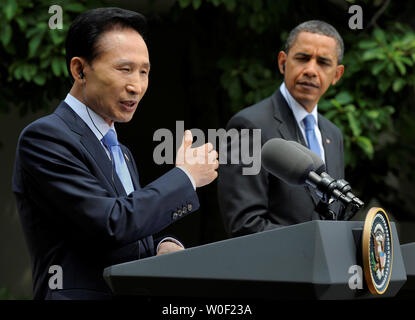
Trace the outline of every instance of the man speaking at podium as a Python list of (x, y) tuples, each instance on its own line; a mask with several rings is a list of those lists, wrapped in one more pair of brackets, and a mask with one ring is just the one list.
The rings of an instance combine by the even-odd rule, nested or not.
[[(286, 42), (285, 51), (278, 52), (278, 68), (284, 76), (284, 81), (277, 91), (270, 97), (237, 113), (228, 123), (227, 129), (261, 129), (261, 144), (273, 138), (281, 138), (298, 142), (309, 148), (316, 153), (324, 160), (327, 173), (336, 180), (344, 177), (343, 139), (340, 130), (331, 122), (317, 112), (319, 99), (331, 85), (335, 85), (343, 75), (344, 67), (341, 63), (343, 56), (344, 47), (342, 39), (334, 27), (324, 22), (312, 20), (302, 23), (291, 31)], [(273, 176), (262, 168), (258, 175), (242, 175), (242, 161), (238, 164), (222, 164), (219, 169), (218, 187), (219, 203), (228, 233), (233, 236), (239, 236), (308, 221), (319, 217), (315, 210), (319, 200), (315, 192), (308, 187), (303, 186), (293, 187)], [(228, 161), (233, 142), (228, 142)]]
[(177, 154), (176, 167), (145, 187), (140, 187), (138, 171), (132, 155), (126, 147), (119, 143), (113, 123), (130, 121), (147, 88), (150, 65), (148, 51), (144, 38), (145, 18), (140, 14), (131, 11), (115, 8), (101, 8), (85, 12), (76, 18), (68, 32), (66, 42), (66, 55), (68, 70), (74, 83), (69, 93), (53, 114), (37, 120), (24, 129), (18, 142), (13, 180), (13, 188), (31, 257), (34, 292), (34, 299), (102, 299), (111, 297), (111, 293), (103, 278), (103, 269), (110, 265), (184, 249), (179, 242), (171, 237), (154, 242), (152, 235), (160, 231), (176, 220), (198, 209), (199, 203), (195, 188), (208, 184), (217, 177), (217, 154), (210, 143), (192, 150), (192, 134), (187, 131)]

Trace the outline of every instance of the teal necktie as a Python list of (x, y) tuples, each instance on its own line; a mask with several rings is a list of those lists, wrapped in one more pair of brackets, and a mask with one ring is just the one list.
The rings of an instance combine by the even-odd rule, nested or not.
[(116, 132), (112, 128), (107, 133), (102, 139), (103, 144), (110, 150), (112, 161), (118, 176), (123, 185), (127, 195), (129, 195), (134, 189), (129, 171), (126, 163), (120, 146), (117, 140)]
[(320, 145), (317, 139), (315, 132), (315, 119), (313, 115), (310, 114), (305, 117), (303, 121), (305, 126), (305, 131), (308, 145), (309, 149), (315, 153), (321, 158)]

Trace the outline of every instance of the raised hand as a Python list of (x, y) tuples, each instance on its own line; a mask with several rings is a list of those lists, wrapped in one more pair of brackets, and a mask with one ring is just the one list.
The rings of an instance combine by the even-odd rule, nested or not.
[(211, 143), (207, 143), (199, 147), (195, 148), (191, 147), (193, 139), (192, 134), (190, 130), (186, 130), (180, 147), (176, 155), (176, 166), (184, 168), (193, 178), (197, 187), (201, 187), (210, 183), (218, 176), (217, 169), (219, 165), (218, 158), (218, 154)]

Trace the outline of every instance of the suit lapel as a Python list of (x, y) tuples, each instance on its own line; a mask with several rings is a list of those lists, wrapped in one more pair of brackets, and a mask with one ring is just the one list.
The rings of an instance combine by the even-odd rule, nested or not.
[(297, 125), (293, 114), (285, 99), (282, 95), (279, 88), (276, 93), (272, 97), (272, 101), (274, 109), (274, 117), (276, 121), (278, 136), (280, 136), (286, 140), (298, 141), (297, 136)]
[[(279, 132), (281, 137), (287, 140), (295, 141), (302, 144), (302, 145), (307, 146), (301, 133), (291, 109), (285, 99), (278, 88), (278, 92), (274, 94), (272, 98), (274, 107), (274, 117), (277, 121), (277, 129)], [(304, 186), (304, 190), (310, 195), (312, 201), (316, 206), (319, 201), (319, 198), (316, 193), (312, 188), (308, 186)]]
[(71, 130), (80, 135), (80, 141), (94, 159), (97, 165), (101, 170), (108, 181), (113, 187), (118, 196), (125, 195), (125, 191), (120, 180), (119, 180), (118, 176), (113, 168), (112, 163), (105, 151), (101, 143), (80, 117), (63, 101), (58, 107), (55, 113), (67, 123)]

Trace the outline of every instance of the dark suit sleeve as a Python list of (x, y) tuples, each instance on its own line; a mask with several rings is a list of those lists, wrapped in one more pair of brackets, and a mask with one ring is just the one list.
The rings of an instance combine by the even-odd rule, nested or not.
[[(25, 192), (37, 206), (49, 218), (57, 221), (57, 225), (76, 228), (72, 232), (79, 231), (79, 237), (101, 241), (105, 244), (111, 244), (117, 247), (127, 245), (131, 246), (136, 241), (152, 235), (162, 230), (174, 221), (197, 209), (199, 205), (198, 199), (190, 181), (184, 172), (177, 168), (171, 170), (147, 186), (124, 197), (114, 197), (104, 188), (102, 184), (92, 172), (92, 164), (87, 160), (85, 150), (81, 150), (81, 145), (75, 143), (67, 133), (58, 130), (52, 131), (53, 127), (44, 124), (30, 127), (20, 136), (17, 152), (17, 164), (19, 168), (20, 180), (24, 179), (24, 191), (22, 186), (14, 185), (15, 193)], [(177, 209), (189, 204), (193, 206), (191, 210), (179, 217), (173, 214)]]
[[(227, 132), (233, 129), (237, 130), (239, 134), (239, 139), (227, 139), (227, 159), (226, 164), (221, 164), (219, 168), (218, 185), (218, 196), (220, 209), (223, 216), (227, 232), (232, 236), (239, 236), (276, 228), (281, 226), (273, 220), (269, 212), (268, 185), (269, 181), (267, 172), (262, 168), (258, 174), (252, 175), (244, 175), (242, 169), (250, 166), (243, 164), (240, 156), (237, 164), (231, 164), (231, 150), (237, 147), (241, 147), (241, 129), (258, 129), (258, 126), (253, 125), (250, 121), (242, 117), (236, 116), (229, 121), (227, 128)], [(251, 153), (254, 150), (252, 144), (253, 140), (253, 136), (249, 135), (249, 148)], [(253, 130), (249, 130), (251, 134)]]

